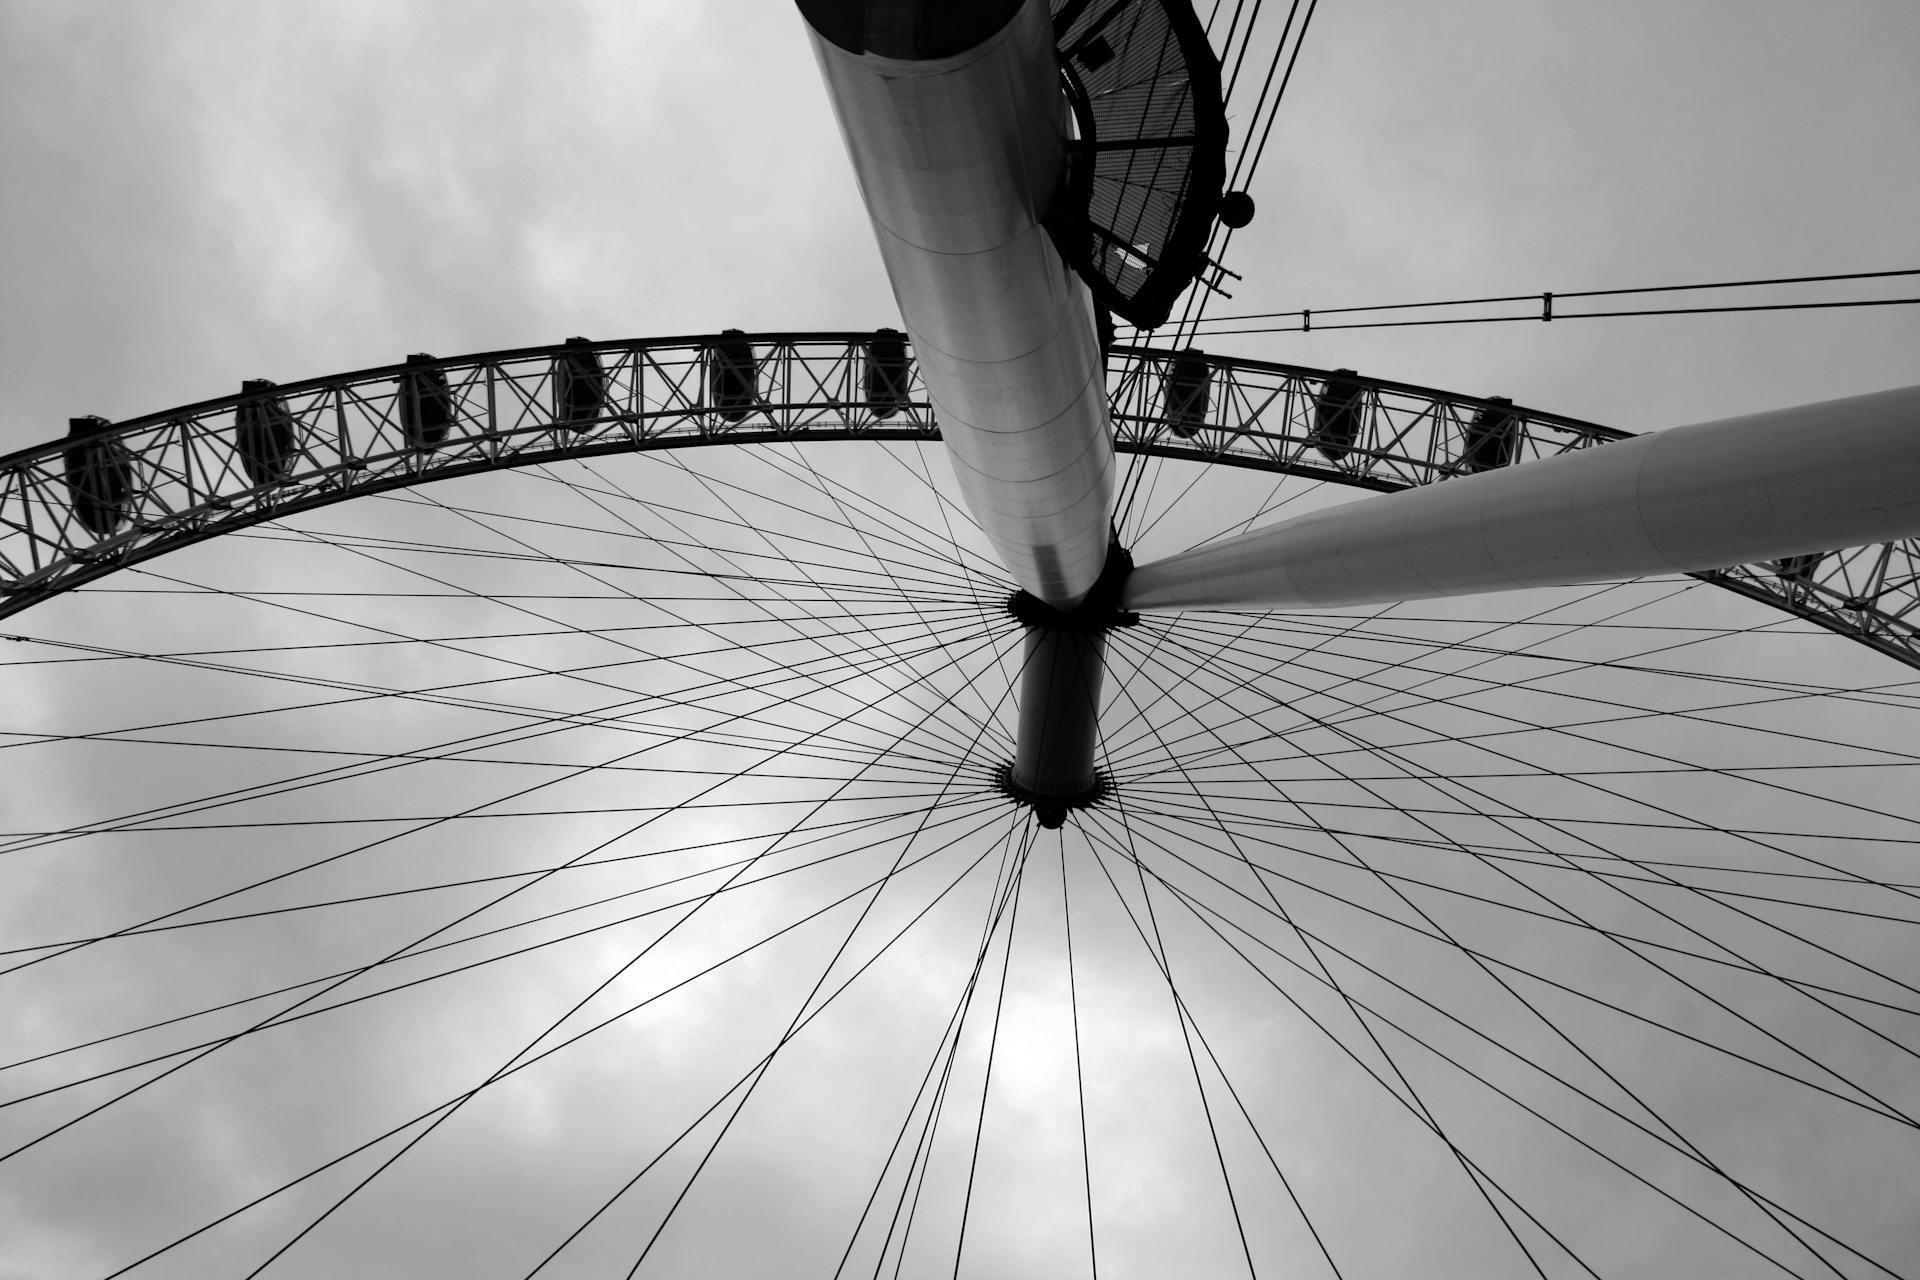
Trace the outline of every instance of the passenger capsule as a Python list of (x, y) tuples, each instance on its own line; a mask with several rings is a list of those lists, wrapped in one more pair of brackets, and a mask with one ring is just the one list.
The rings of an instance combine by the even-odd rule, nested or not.
[(1510, 399), (1491, 396), (1486, 407), (1477, 411), (1465, 430), (1457, 469), (1462, 473), (1470, 474), (1499, 468), (1511, 464), (1517, 451), (1519, 419), (1512, 411)]
[(70, 419), (69, 444), (64, 453), (65, 478), (74, 515), (85, 528), (100, 538), (110, 536), (129, 518), (135, 493), (134, 459), (132, 453), (116, 439), (98, 438), (113, 425), (103, 417), (89, 416)]
[(416, 451), (424, 452), (436, 448), (445, 440), (449, 427), (455, 419), (453, 396), (445, 372), (431, 354), (418, 353), (409, 355), (406, 362), (411, 368), (401, 377), (399, 398), (401, 423), (407, 443)]
[(911, 363), (904, 334), (891, 328), (881, 328), (866, 345), (864, 376), (865, 405), (877, 419), (888, 419), (908, 403), (911, 378)]
[(1171, 363), (1163, 384), (1163, 405), (1169, 428), (1173, 434), (1184, 439), (1191, 439), (1206, 423), (1209, 406), (1211, 367), (1203, 352), (1189, 348), (1176, 356)]
[(566, 339), (566, 350), (555, 358), (553, 373), (555, 421), (581, 432), (602, 416), (606, 403), (606, 376), (597, 352), (591, 349), (590, 341), (582, 336)]
[(1809, 553), (1785, 557), (1771, 562), (1771, 566), (1776, 574), (1783, 582), (1803, 582), (1809, 579), (1814, 571), (1825, 557), (1825, 553)]
[(1325, 380), (1315, 400), (1309, 443), (1330, 461), (1338, 462), (1350, 453), (1359, 433), (1364, 405), (1365, 388), (1352, 369), (1337, 369)]
[(280, 485), (288, 478), (299, 455), (294, 420), (283, 399), (270, 393), (276, 384), (269, 380), (247, 380), (242, 383), (241, 391), (244, 398), (236, 408), (236, 445), (244, 470), (255, 486)]
[(758, 402), (757, 366), (752, 347), (740, 329), (727, 329), (708, 349), (708, 396), (711, 407), (726, 421), (737, 423), (748, 417)]

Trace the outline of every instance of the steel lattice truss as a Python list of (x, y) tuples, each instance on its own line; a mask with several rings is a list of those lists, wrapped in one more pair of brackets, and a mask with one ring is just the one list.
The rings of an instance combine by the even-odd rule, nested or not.
[[(0, 457), (0, 617), (122, 567), (222, 533), (363, 494), (443, 478), (567, 458), (728, 442), (839, 439), (931, 439), (938, 435), (920, 380), (890, 330), (877, 333), (729, 334), (542, 347), (396, 365), (271, 387), (130, 420)], [(1148, 347), (1119, 347), (1108, 360), (1116, 446), (1121, 452), (1255, 468), (1387, 492), (1606, 443), (1628, 433), (1508, 404), (1354, 375), (1260, 361), (1194, 356)], [(1802, 617), (1920, 667), (1920, 541), (1908, 540), (1695, 575)], [(261, 439), (281, 445), (263, 464)]]

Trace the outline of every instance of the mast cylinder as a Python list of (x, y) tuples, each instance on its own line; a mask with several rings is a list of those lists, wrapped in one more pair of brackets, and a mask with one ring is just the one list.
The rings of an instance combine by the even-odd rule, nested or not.
[(1096, 766), (1099, 704), (1104, 670), (1105, 634), (1098, 630), (1066, 630), (1032, 626), (1026, 635), (1016, 754), (1008, 774), (1009, 790), (1034, 807), (1042, 826), (1059, 827), (1068, 808), (1080, 807), (1096, 798), (1100, 787)]
[(1042, 220), (1064, 188), (1069, 110), (1060, 87), (1049, 8), (1039, 0), (990, 0), (960, 6), (946, 0), (803, 0), (800, 4), (902, 315), (966, 503), (1018, 585), (1055, 608), (1072, 608), (1098, 580), (1109, 542), (1115, 468), (1105, 388), (1105, 366), (1090, 292), (1055, 249)]

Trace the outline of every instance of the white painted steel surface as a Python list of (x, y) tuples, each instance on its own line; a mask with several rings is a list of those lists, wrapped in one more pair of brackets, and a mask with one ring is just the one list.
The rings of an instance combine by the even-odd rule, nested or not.
[(1544, 460), (1357, 501), (1306, 515), (1136, 568), (1124, 594), (1129, 609), (1343, 608), (1443, 596), (1707, 570), (1920, 535), (1920, 387), (1910, 387), (1655, 432)]
[(1068, 109), (1060, 89), (1049, 14), (1042, 0), (1029, 0), (1005, 27), (965, 54), (933, 60), (905, 60), (847, 51), (809, 32), (925, 383), (968, 506), (1018, 583), (1052, 606), (1071, 607), (1100, 575), (1109, 539), (1115, 472), (1104, 372), (1090, 292), (1057, 253), (1040, 220), (1064, 182)]

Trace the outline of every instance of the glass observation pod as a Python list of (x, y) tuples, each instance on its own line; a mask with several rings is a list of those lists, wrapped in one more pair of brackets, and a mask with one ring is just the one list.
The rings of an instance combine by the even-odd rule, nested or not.
[(243, 380), (240, 393), (246, 398), (236, 406), (236, 438), (237, 450), (247, 476), (256, 486), (275, 486), (286, 482), (299, 455), (294, 420), (283, 399), (271, 393), (276, 383), (270, 380)]
[(454, 419), (454, 402), (445, 371), (437, 367), (436, 357), (425, 352), (408, 355), (406, 363), (412, 367), (401, 377), (399, 401), (401, 423), (408, 446), (422, 453), (435, 448), (443, 442)]
[(707, 391), (710, 406), (727, 422), (739, 423), (749, 416), (758, 402), (757, 365), (752, 346), (746, 339), (743, 330), (726, 329), (708, 349)]
[(1457, 467), (1458, 473), (1469, 474), (1496, 469), (1509, 465), (1513, 460), (1518, 442), (1517, 417), (1512, 411), (1512, 400), (1501, 397), (1490, 397), (1485, 407), (1476, 412), (1464, 430), (1461, 451)]
[(1326, 460), (1338, 462), (1350, 453), (1359, 433), (1365, 389), (1353, 369), (1337, 369), (1325, 380), (1319, 394), (1315, 397), (1310, 443)]
[(1209, 406), (1211, 366), (1203, 352), (1189, 348), (1174, 357), (1166, 374), (1163, 387), (1163, 404), (1169, 427), (1173, 434), (1184, 439), (1193, 437), (1205, 425)]
[(583, 337), (570, 337), (565, 341), (566, 350), (555, 359), (553, 373), (554, 416), (556, 422), (579, 432), (602, 416), (606, 402), (606, 376), (597, 352), (591, 349), (590, 340)]
[(908, 403), (911, 378), (911, 365), (904, 333), (890, 328), (881, 328), (867, 345), (864, 373), (864, 393), (866, 405), (876, 418), (888, 419)]
[(64, 451), (65, 478), (73, 513), (83, 526), (100, 538), (111, 535), (128, 519), (135, 492), (133, 455), (117, 440), (94, 438), (111, 429), (111, 421), (92, 415), (70, 419), (69, 444)]

